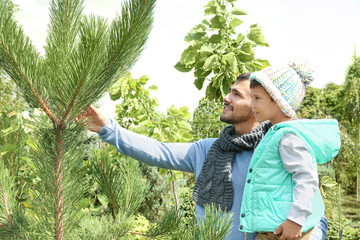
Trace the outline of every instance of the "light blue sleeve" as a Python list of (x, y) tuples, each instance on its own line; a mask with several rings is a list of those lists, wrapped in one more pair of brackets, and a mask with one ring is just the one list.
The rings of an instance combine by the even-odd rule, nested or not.
[(98, 134), (101, 139), (110, 144), (115, 146), (119, 152), (149, 165), (167, 169), (190, 172), (195, 172), (196, 158), (195, 145), (191, 143), (163, 143), (151, 138), (132, 132), (121, 127), (119, 125), (115, 120), (109, 119), (105, 125)]

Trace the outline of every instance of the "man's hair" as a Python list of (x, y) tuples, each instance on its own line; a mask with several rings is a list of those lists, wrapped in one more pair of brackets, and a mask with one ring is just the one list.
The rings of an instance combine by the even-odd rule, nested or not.
[(238, 81), (242, 82), (241, 81), (249, 80), (251, 73), (252, 72), (245, 72), (247, 73), (243, 73), (237, 77), (236, 81), (238, 82)]

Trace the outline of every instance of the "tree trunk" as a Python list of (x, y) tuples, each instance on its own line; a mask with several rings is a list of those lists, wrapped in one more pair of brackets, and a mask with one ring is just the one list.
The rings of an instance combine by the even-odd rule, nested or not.
[(55, 240), (64, 240), (64, 206), (63, 199), (64, 201), (63, 190), (63, 162), (64, 144), (63, 146), (64, 140), (64, 129), (58, 128), (56, 130), (56, 152), (54, 169), (55, 177), (54, 187), (55, 189), (55, 226)]

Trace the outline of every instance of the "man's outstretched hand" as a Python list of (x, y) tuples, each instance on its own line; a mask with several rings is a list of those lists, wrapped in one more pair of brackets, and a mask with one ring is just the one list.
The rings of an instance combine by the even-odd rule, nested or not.
[(106, 118), (99, 112), (97, 108), (96, 108), (92, 105), (90, 105), (87, 111), (84, 113), (78, 116), (75, 120), (76, 122), (80, 121), (84, 122), (85, 125), (89, 130), (90, 131), (94, 132), (99, 133), (100, 131), (105, 125), (107, 121), (107, 118)]

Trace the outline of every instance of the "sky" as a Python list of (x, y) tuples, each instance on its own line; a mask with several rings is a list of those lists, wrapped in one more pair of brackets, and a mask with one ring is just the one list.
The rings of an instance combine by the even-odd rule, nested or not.
[[(332, 82), (339, 84), (343, 83), (346, 69), (350, 62), (356, 48), (360, 54), (360, 33), (358, 29), (360, 21), (360, 0), (237, 0), (236, 5), (246, 11), (248, 15), (239, 17), (245, 22), (237, 28), (237, 32), (246, 33), (250, 25), (256, 23), (261, 26), (266, 40), (271, 47), (257, 47), (255, 50), (257, 58), (263, 58), (269, 60), (270, 64), (285, 64), (290, 61), (296, 59), (308, 60), (315, 68), (317, 72), (317, 79), (310, 85), (314, 87), (324, 87), (327, 83)], [(199, 91), (193, 84), (194, 80), (193, 73), (180, 73), (173, 66), (179, 61), (181, 54), (187, 47), (184, 38), (189, 31), (204, 18), (204, 5), (209, 1), (205, 0), (158, 0), (155, 9), (153, 28), (145, 48), (139, 60), (130, 71), (135, 79), (147, 74), (150, 78), (149, 85), (156, 85), (159, 89), (151, 95), (159, 99), (161, 111), (165, 112), (167, 108), (173, 105), (177, 107), (188, 106), (191, 112), (196, 108), (199, 100), (205, 95), (204, 90)], [(16, 16), (17, 21), (23, 26), (25, 32), (41, 52), (43, 47), (47, 33), (49, 0), (12, 0), (20, 9)], [(121, 8), (121, 0), (84, 0), (84, 14), (92, 13), (107, 17), (110, 21)], [(108, 117), (114, 117), (115, 103), (106, 96), (100, 102), (100, 110)]]

